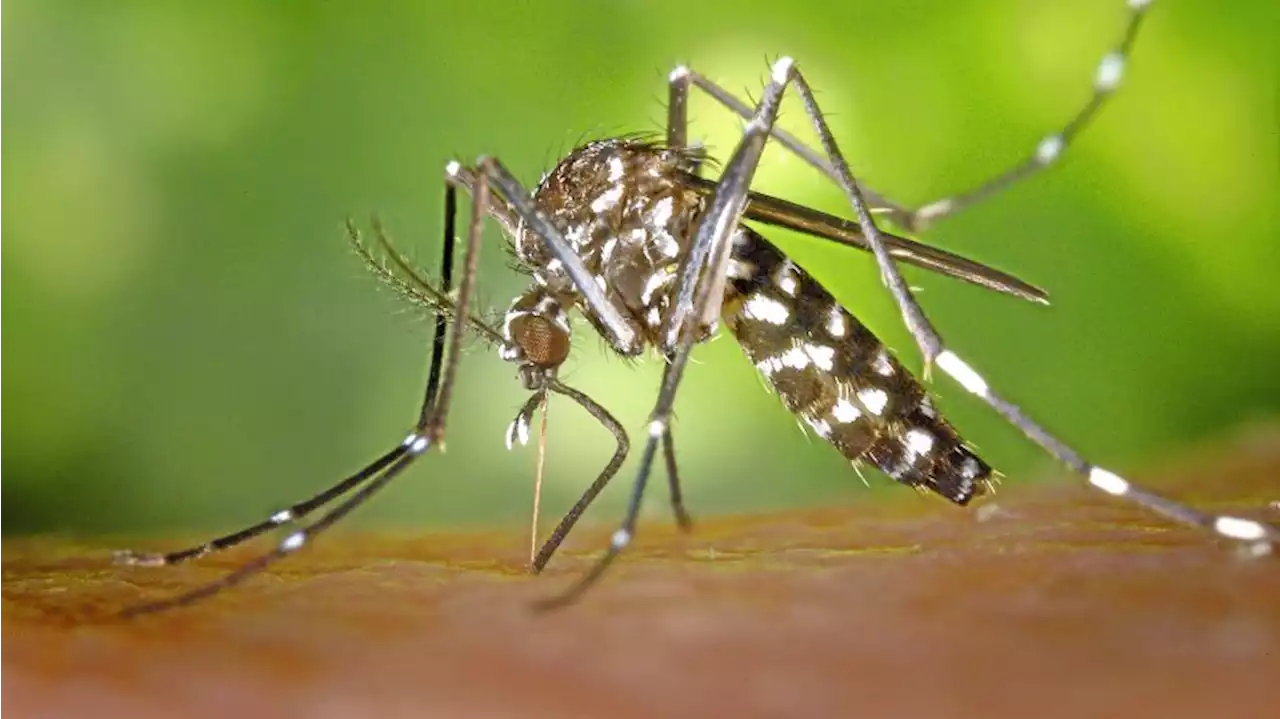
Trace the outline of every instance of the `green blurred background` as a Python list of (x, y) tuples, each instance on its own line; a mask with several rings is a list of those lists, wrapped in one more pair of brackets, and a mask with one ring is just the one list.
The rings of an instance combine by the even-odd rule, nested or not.
[[(1085, 100), (1097, 60), (1117, 40), (1126, 16), (1123, 1), (871, 2), (621, 2), (306, 3), (5, 2), (5, 48), (3, 322), (9, 346), (4, 365), (3, 532), (197, 531), (239, 525), (323, 487), (399, 440), (417, 415), (429, 324), (369, 276), (343, 240), (342, 219), (378, 211), (410, 254), (434, 266), (439, 240), (443, 164), (492, 152), (529, 183), (582, 138), (661, 127), (667, 71), (685, 61), (737, 92), (758, 94), (771, 56), (793, 54), (818, 90), (843, 147), (869, 184), (913, 204), (958, 191), (1019, 159)], [(950, 341), (1008, 395), (1100, 463), (1131, 470), (1177, 453), (1182, 445), (1275, 416), (1280, 406), (1280, 307), (1277, 193), (1280, 188), (1280, 84), (1277, 3), (1155, 2), (1119, 95), (1056, 169), (930, 231), (926, 240), (1013, 272), (1052, 291), (1053, 307), (1042, 308), (916, 271), (906, 273)], [(899, 489), (877, 474), (868, 491), (837, 453), (799, 431), (729, 337), (699, 349), (678, 404), (677, 438), (691, 508), (699, 514), (798, 504), (858, 504)], [(464, 365), (446, 454), (423, 461), (355, 521), (410, 526), (521, 521), (528, 513), (534, 450), (503, 451), (503, 431), (525, 396), (510, 367), (477, 344)], [(770, 232), (915, 367), (919, 362), (867, 255)], [(566, 378), (613, 410), (638, 437), (658, 382), (659, 362), (631, 366), (612, 357), (581, 327)], [(547, 512), (565, 509), (613, 451), (607, 434), (566, 401), (552, 404)], [(937, 381), (943, 407), (1011, 482), (1051, 476), (1052, 462), (949, 382)], [(839, 192), (797, 161), (772, 151), (761, 168), (761, 189), (846, 214)], [(483, 260), (483, 299), (501, 307), (525, 282), (507, 269), (494, 227)], [(703, 98), (692, 103), (693, 133), (727, 156), (737, 122)], [(612, 522), (634, 463), (589, 519)], [(790, 103), (782, 124), (806, 137), (802, 112)], [(658, 484), (646, 513), (665, 516), (665, 491)]]

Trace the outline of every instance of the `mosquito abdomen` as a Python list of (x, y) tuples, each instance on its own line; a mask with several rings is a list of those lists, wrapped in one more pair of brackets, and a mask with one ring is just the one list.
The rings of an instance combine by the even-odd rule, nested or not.
[(935, 411), (926, 390), (896, 361), (877, 337), (846, 310), (818, 282), (757, 233), (743, 226), (735, 235), (726, 300), (723, 311), (724, 320), (748, 356), (789, 409), (852, 462), (868, 461), (903, 484), (925, 487), (962, 506), (985, 491), (991, 468), (966, 448), (953, 427)]

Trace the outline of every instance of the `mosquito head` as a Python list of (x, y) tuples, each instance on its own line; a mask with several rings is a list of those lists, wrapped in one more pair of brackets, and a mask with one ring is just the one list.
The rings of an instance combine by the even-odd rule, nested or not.
[(571, 345), (571, 328), (562, 298), (542, 287), (533, 287), (514, 301), (505, 315), (503, 330), (505, 343), (501, 349), (501, 357), (519, 365), (519, 374), (526, 389), (534, 390), (545, 386), (546, 381), (552, 378), (568, 356)]

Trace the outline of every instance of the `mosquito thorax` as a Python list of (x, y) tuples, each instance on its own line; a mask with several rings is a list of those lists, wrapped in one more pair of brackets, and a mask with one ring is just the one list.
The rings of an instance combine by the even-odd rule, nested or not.
[[(542, 179), (532, 194), (539, 209), (556, 223), (601, 288), (620, 308), (624, 308), (646, 342), (654, 345), (675, 284), (677, 265), (686, 252), (692, 227), (704, 201), (686, 178), (702, 154), (694, 149), (675, 150), (632, 138), (614, 138), (589, 143), (574, 150)], [(590, 322), (598, 326), (598, 319), (579, 301), (570, 279), (540, 239), (527, 230), (519, 233), (514, 243), (516, 255), (532, 275), (535, 285), (553, 292), (579, 307)]]

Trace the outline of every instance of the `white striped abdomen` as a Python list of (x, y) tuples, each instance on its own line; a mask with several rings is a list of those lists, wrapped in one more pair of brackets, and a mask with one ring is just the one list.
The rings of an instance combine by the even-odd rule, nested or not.
[(723, 310), (724, 320), (746, 353), (788, 408), (854, 463), (866, 459), (901, 483), (925, 487), (961, 505), (984, 492), (991, 468), (967, 449), (953, 427), (935, 411), (930, 398), (918, 381), (894, 359), (876, 336), (842, 307), (822, 286), (760, 235), (743, 226), (735, 236), (729, 283)]

